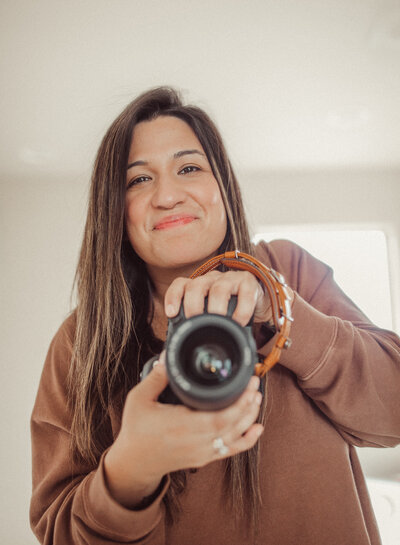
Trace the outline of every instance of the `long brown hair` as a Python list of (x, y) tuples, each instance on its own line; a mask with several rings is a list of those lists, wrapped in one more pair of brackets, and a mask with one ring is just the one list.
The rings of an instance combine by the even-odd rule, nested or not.
[[(161, 342), (154, 337), (149, 321), (151, 310), (151, 287), (144, 263), (133, 250), (126, 236), (124, 224), (124, 209), (126, 185), (126, 170), (133, 129), (137, 123), (163, 115), (179, 117), (191, 127), (203, 147), (220, 188), (228, 218), (226, 235), (219, 252), (236, 249), (251, 253), (251, 244), (239, 187), (218, 130), (206, 113), (196, 106), (184, 105), (178, 92), (168, 87), (159, 87), (144, 93), (130, 103), (111, 125), (101, 144), (96, 158), (92, 177), (87, 218), (75, 282), (77, 289), (77, 323), (73, 359), (70, 372), (70, 397), (73, 408), (72, 439), (74, 452), (87, 462), (95, 466), (104, 450), (112, 443), (109, 420), (110, 411), (121, 411), (126, 394), (138, 382), (140, 370), (146, 360), (161, 349)], [(226, 460), (226, 486), (237, 513), (254, 522), (260, 500), (258, 473), (258, 445), (249, 451)], [(171, 521), (179, 510), (179, 494), (185, 487), (186, 471), (179, 471), (171, 475), (172, 482), (165, 499), (168, 517)]]

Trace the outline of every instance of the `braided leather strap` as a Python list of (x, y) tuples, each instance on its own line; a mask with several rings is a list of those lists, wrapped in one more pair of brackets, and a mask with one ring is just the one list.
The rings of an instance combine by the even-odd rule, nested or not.
[(256, 365), (256, 374), (261, 377), (265, 375), (268, 370), (279, 361), (280, 356), (282, 349), (290, 347), (291, 342), (289, 335), (291, 326), (292, 318), (290, 297), (284, 277), (279, 273), (263, 264), (253, 257), (237, 250), (215, 256), (196, 269), (190, 278), (195, 278), (204, 274), (214, 269), (222, 264), (229, 268), (248, 271), (255, 275), (265, 287), (271, 300), (272, 315), (274, 324), (276, 331), (273, 348), (263, 362)]

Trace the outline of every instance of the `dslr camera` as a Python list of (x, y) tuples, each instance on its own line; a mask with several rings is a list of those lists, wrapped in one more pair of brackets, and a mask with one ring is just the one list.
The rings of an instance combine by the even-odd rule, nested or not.
[[(166, 367), (169, 380), (169, 384), (159, 397), (159, 401), (164, 403), (183, 404), (195, 409), (206, 410), (215, 410), (224, 408), (230, 405), (242, 394), (254, 372), (257, 361), (256, 344), (252, 333), (251, 322), (244, 328), (231, 318), (237, 302), (237, 297), (232, 295), (228, 307), (228, 314), (224, 316), (207, 312), (207, 297), (205, 301), (205, 310), (203, 314), (186, 319), (182, 304), (178, 316), (169, 319), (166, 344)], [(151, 371), (158, 357), (156, 356), (146, 363), (141, 374), (142, 379)]]

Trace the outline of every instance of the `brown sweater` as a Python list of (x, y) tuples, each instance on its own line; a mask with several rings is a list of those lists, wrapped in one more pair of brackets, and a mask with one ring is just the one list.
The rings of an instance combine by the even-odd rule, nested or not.
[[(73, 315), (64, 322), (52, 341), (45, 364), (32, 417), (33, 491), (30, 523), (40, 543), (60, 545), (85, 544), (101, 545), (120, 543), (156, 545), (246, 545), (251, 543), (279, 545), (378, 545), (380, 541), (366, 486), (354, 446), (392, 447), (400, 442), (400, 340), (395, 334), (375, 327), (335, 284), (331, 269), (288, 241), (258, 244), (258, 258), (282, 273), (296, 293), (293, 308), (292, 347), (283, 353), (280, 363), (269, 372), (267, 421), (261, 441), (262, 456), (261, 479), (263, 510), (257, 541), (250, 539), (244, 526), (235, 527), (224, 507), (223, 482), (223, 462), (216, 462), (188, 475), (187, 487), (181, 496), (182, 514), (177, 524), (170, 526), (165, 523), (163, 499), (168, 486), (168, 477), (156, 500), (143, 510), (129, 510), (118, 504), (109, 494), (104, 479), (103, 458), (96, 468), (72, 466), (69, 449), (71, 416), (67, 404), (66, 378), (70, 360), (75, 324)], [(119, 417), (113, 417), (112, 424), (114, 435), (118, 433)], [(268, 353), (268, 344), (259, 351)]]

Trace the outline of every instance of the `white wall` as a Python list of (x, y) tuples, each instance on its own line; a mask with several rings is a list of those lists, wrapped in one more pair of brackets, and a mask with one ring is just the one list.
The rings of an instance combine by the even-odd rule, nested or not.
[[(386, 233), (389, 251), (389, 267), (393, 306), (394, 322), (396, 329), (400, 332), (400, 170), (349, 170), (304, 171), (253, 173), (240, 174), (240, 178), (243, 182), (244, 196), (253, 230), (257, 231), (261, 227), (270, 226), (301, 226), (318, 225), (322, 227), (357, 229), (381, 229)], [(370, 295), (373, 296), (373, 286)]]
[[(0, 464), (2, 489), (1, 518), (1, 537), (3, 543), (32, 545), (36, 542), (28, 526), (28, 506), (30, 494), (30, 463), (29, 420), (44, 359), (51, 338), (69, 310), (69, 299), (85, 215), (88, 174), (78, 179), (57, 179), (35, 178), (19, 180), (3, 179), (0, 185), (0, 209), (2, 272), (1, 295), (1, 373), (2, 395), (0, 400), (3, 437)], [(288, 174), (282, 172), (240, 175), (250, 218), (253, 225), (317, 223), (337, 222), (390, 225), (397, 234), (396, 250), (400, 240), (400, 225), (398, 215), (400, 199), (400, 174), (396, 172), (352, 173), (301, 172)], [(377, 477), (389, 476), (400, 472), (400, 453), (398, 449), (379, 450), (365, 449), (361, 454), (364, 466), (369, 475)]]
[(86, 196), (85, 181), (31, 179), (22, 181), (1, 180), (0, 191), (1, 258), (2, 266), (0, 331), (1, 335), (1, 396), (0, 400), (2, 437), (0, 467), (2, 488), (0, 514), (1, 542), (19, 545), (37, 543), (29, 528), (28, 511), (31, 486), (31, 473), (29, 420), (45, 355), (51, 338), (69, 310), (69, 299), (80, 240)]

